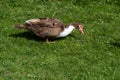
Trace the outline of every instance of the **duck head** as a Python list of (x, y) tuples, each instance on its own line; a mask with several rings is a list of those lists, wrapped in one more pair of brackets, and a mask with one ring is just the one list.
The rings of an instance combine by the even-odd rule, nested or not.
[(84, 34), (83, 28), (84, 28), (82, 24), (78, 22), (74, 22), (70, 24), (72, 25), (83, 34)]

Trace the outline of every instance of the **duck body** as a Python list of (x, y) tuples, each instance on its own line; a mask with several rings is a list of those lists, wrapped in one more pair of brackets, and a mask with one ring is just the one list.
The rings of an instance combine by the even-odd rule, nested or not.
[(78, 28), (77, 25), (79, 24), (75, 23), (71, 24), (67, 26), (64, 25), (63, 22), (59, 21), (61, 20), (50, 18), (40, 18), (36, 19), (31, 19), (25, 22), (27, 23), (23, 24), (19, 24), (15, 26), (18, 28), (25, 29), (29, 30), (33, 32), (38, 36), (42, 38), (54, 38), (65, 37), (71, 33), (74, 28)]

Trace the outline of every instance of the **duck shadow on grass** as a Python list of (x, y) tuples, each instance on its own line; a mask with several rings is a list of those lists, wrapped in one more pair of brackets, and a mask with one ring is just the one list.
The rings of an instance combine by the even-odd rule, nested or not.
[(120, 39), (112, 41), (109, 43), (113, 46), (120, 48)]
[(14, 34), (9, 35), (9, 37), (18, 38), (25, 38), (29, 40), (42, 41), (43, 41), (45, 40), (37, 36), (33, 33), (29, 31), (27, 31), (25, 32)]
[[(33, 33), (34, 32), (28, 31), (27, 31), (25, 32), (14, 34), (9, 35), (9, 37), (18, 38), (25, 38), (29, 40), (39, 41), (43, 42), (47, 40), (43, 38), (41, 38)], [(50, 41), (61, 40), (66, 39), (64, 38), (59, 38), (55, 39), (50, 39)]]

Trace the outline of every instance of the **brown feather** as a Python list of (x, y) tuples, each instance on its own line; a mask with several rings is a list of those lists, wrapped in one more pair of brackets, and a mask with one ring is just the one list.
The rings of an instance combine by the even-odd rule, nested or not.
[(61, 32), (63, 31), (65, 26), (62, 22), (57, 19), (47, 18), (41, 18), (37, 19), (34, 19), (28, 20), (28, 22), (23, 25), (15, 26), (23, 29), (27, 29), (31, 31), (32, 31), (37, 35), (44, 38), (49, 37), (57, 37), (60, 33)]

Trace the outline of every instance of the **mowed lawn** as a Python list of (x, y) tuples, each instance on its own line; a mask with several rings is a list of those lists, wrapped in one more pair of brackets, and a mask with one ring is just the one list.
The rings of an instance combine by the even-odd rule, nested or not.
[[(72, 0), (68, 1), (62, 0), (0, 0), (0, 80), (120, 80), (120, 4), (119, 0)], [(27, 19), (38, 18), (41, 17), (50, 17), (59, 19), (66, 24), (73, 22), (81, 22), (84, 26), (84, 30), (85, 34), (81, 35), (76, 29), (68, 36), (66, 38), (58, 39), (53, 43), (48, 44), (43, 40), (31, 32), (24, 30), (16, 29), (13, 25), (20, 23), (24, 23)]]

